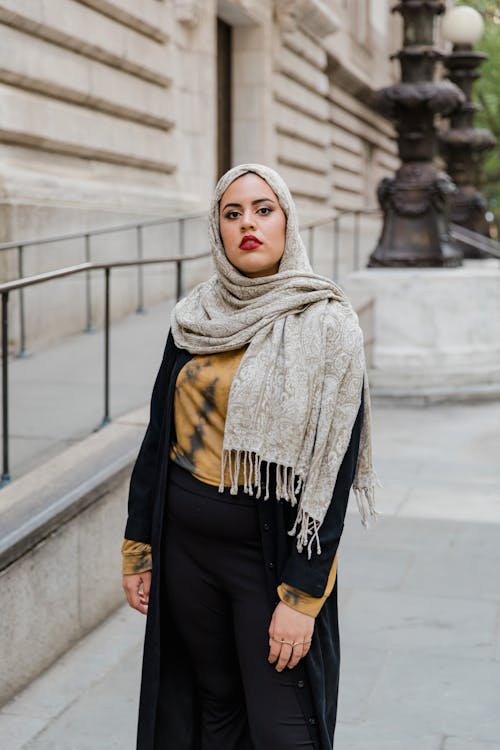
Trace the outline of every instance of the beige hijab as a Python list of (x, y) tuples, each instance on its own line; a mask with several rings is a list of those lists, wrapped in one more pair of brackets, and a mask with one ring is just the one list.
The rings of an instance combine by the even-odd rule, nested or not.
[[(236, 494), (240, 467), (244, 470), (246, 494), (261, 496), (261, 464), (266, 467), (265, 500), (269, 495), (269, 464), (276, 464), (276, 496), (298, 506), (296, 523), (290, 533), (296, 535), (298, 549), (307, 548), (309, 557), (315, 541), (317, 552), (321, 552), (318, 533), (331, 501), (337, 475), (348, 446), (364, 388), (364, 416), (357, 467), (353, 486), (364, 525), (370, 514), (374, 516), (374, 487), (377, 480), (372, 464), (370, 402), (364, 356), (362, 333), (356, 315), (343, 291), (329, 279), (312, 272), (299, 231), (295, 206), (288, 187), (276, 171), (260, 164), (244, 164), (229, 170), (218, 182), (212, 200), (209, 218), (209, 235), (216, 272), (209, 280), (197, 286), (173, 308), (171, 323), (175, 344), (194, 354), (211, 354), (248, 346), (231, 386), (225, 426), (220, 492), (223, 488), (226, 464), (231, 478), (231, 493)], [(247, 277), (235, 268), (226, 257), (219, 232), (219, 201), (230, 183), (247, 172), (256, 173), (268, 183), (278, 198), (287, 219), (285, 249), (277, 274), (258, 278)]]

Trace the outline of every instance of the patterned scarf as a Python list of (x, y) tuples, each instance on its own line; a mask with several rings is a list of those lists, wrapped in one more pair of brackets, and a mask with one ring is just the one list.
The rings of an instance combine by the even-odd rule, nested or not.
[[(318, 533), (331, 501), (337, 475), (348, 446), (364, 388), (364, 416), (355, 479), (353, 485), (362, 521), (365, 526), (369, 515), (375, 515), (374, 488), (377, 481), (372, 464), (371, 439), (371, 412), (362, 336), (357, 317), (343, 291), (332, 281), (312, 271), (299, 230), (295, 206), (287, 185), (274, 170), (259, 164), (244, 164), (229, 170), (218, 182), (212, 200), (209, 218), (209, 235), (216, 272), (209, 280), (196, 286), (172, 311), (171, 326), (176, 345), (194, 354), (212, 354), (248, 346), (231, 386), (224, 435), (220, 492), (224, 490), (224, 473), (227, 464), (231, 480), (231, 493), (236, 495), (238, 476), (242, 467), (245, 479), (244, 492), (261, 497), (261, 463), (266, 470), (265, 499), (269, 497), (269, 464), (276, 463), (276, 496), (298, 505), (296, 522), (290, 533), (296, 535), (298, 551), (307, 548), (309, 557), (315, 541), (317, 552), (321, 552)], [(235, 268), (226, 257), (219, 231), (219, 201), (230, 183), (247, 172), (255, 173), (264, 179), (275, 193), (286, 216), (285, 248), (277, 274), (256, 278), (247, 277)]]

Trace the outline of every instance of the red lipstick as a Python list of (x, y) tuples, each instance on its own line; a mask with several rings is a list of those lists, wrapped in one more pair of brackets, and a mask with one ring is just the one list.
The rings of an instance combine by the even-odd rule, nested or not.
[(239, 246), (243, 250), (251, 250), (255, 249), (263, 243), (253, 235), (245, 235), (242, 239)]

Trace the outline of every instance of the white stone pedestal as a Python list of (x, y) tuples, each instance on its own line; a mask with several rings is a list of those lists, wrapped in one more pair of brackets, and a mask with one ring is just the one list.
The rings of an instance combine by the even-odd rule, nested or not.
[(365, 314), (361, 318), (367, 344), (372, 390), (377, 396), (409, 399), (419, 401), (458, 400), (470, 398), (500, 398), (500, 265), (495, 261), (476, 261), (455, 269), (368, 269), (351, 274), (343, 287), (356, 305), (356, 300), (364, 300)]

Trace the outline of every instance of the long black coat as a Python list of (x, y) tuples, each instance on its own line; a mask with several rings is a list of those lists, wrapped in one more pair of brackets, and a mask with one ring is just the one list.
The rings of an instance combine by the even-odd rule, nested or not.
[[(196, 691), (189, 661), (164, 603), (161, 560), (169, 448), (174, 433), (173, 410), (176, 379), (181, 368), (194, 356), (176, 347), (169, 332), (162, 361), (152, 393), (150, 419), (131, 477), (126, 538), (152, 544), (153, 570), (145, 638), (138, 729), (137, 750), (200, 750)], [(311, 559), (297, 552), (295, 540), (287, 534), (293, 523), (295, 511), (289, 503), (270, 499), (257, 501), (270, 602), (278, 604), (276, 588), (283, 581), (314, 596), (323, 594), (342, 531), (350, 487), (353, 480), (357, 457), (362, 415), (361, 405), (349, 446), (340, 469), (329, 510), (320, 531), (321, 556), (313, 552)], [(337, 584), (318, 615), (310, 651), (294, 670), (298, 698), (319, 750), (332, 749), (336, 714), (340, 658), (337, 607)]]

